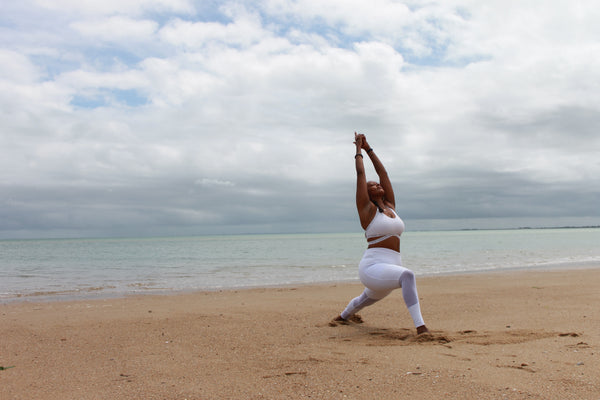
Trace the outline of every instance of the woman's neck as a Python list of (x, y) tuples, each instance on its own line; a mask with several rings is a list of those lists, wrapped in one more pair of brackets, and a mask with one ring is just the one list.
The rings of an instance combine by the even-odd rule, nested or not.
[(385, 203), (382, 198), (378, 199), (373, 199), (372, 201), (377, 207), (379, 211), (379, 212), (383, 212), (383, 211), (386, 207)]

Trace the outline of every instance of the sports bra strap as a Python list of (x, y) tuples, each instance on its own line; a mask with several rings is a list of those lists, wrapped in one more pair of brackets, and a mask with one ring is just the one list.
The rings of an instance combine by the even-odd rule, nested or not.
[(368, 245), (375, 244), (383, 241), (387, 239), (392, 237), (396, 237), (400, 239), (400, 235), (393, 234), (389, 234), (378, 238), (371, 241), (368, 238), (367, 241)]

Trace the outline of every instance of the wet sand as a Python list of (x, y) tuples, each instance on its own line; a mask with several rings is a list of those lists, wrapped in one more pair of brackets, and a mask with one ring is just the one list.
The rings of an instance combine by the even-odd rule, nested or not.
[(399, 291), (361, 312), (364, 323), (332, 326), (328, 323), (363, 289), (357, 284), (304, 286), (65, 302), (19, 302), (0, 305), (0, 385), (0, 399), (410, 399), (439, 398), (468, 399), (600, 399), (600, 268), (563, 271), (508, 272), (417, 278), (423, 316), (432, 334), (417, 336)]

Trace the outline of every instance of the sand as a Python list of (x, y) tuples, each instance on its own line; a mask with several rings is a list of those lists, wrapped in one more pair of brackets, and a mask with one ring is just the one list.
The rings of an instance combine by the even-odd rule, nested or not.
[(357, 284), (322, 285), (62, 302), (0, 304), (0, 395), (0, 399), (407, 399), (600, 399), (600, 269), (581, 269), (564, 271), (509, 272), (418, 278), (418, 286), (423, 315), (433, 334), (417, 336), (399, 291), (360, 313), (365, 323), (331, 327), (329, 323), (362, 288)]

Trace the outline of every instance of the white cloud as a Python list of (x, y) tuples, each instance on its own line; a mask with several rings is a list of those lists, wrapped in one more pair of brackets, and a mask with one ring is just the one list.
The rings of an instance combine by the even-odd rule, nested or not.
[(31, 83), (39, 80), (42, 74), (36, 66), (31, 62), (27, 56), (12, 50), (0, 49), (0, 80), (7, 83), (18, 84)]
[(114, 16), (99, 20), (89, 20), (73, 22), (70, 26), (78, 32), (95, 40), (110, 41), (108, 42), (151, 40), (153, 35), (158, 30), (158, 23), (150, 20), (136, 20), (128, 17), (118, 16)]
[(94, 71), (88, 71), (80, 69), (75, 71), (63, 73), (57, 78), (57, 82), (76, 91), (88, 88), (103, 88), (124, 89), (145, 88), (152, 84), (146, 77), (137, 70), (128, 69), (123, 71), (102, 72)]
[[(300, 0), (296, 1), (272, 0), (267, 3), (266, 9), (277, 15), (283, 15), (304, 21), (325, 21), (326, 26), (334, 29), (342, 34), (374, 40), (399, 47), (417, 57), (425, 57), (433, 55), (437, 47), (444, 47), (451, 39), (454, 30), (460, 29), (465, 22), (456, 9), (443, 3), (401, 2), (390, 0), (379, 0), (367, 2), (357, 0), (349, 1), (340, 0), (332, 1)], [(319, 22), (314, 29), (319, 29)]]
[(373, 28), (377, 31), (388, 30), (393, 26), (400, 28), (406, 25), (413, 17), (413, 13), (405, 3), (387, 0), (375, 0), (367, 3), (359, 0), (334, 0), (325, 2), (316, 0), (301, 0), (295, 1), (271, 0), (266, 2), (266, 9), (273, 14), (293, 15), (301, 18), (312, 19), (316, 17), (321, 18), (330, 26), (341, 24), (345, 25), (348, 30), (358, 34)]
[(201, 186), (227, 186), (227, 187), (236, 185), (234, 183), (229, 181), (216, 179), (207, 178), (203, 178), (201, 179), (196, 181), (195, 183)]
[(176, 19), (170, 22), (160, 30), (160, 36), (162, 40), (172, 45), (199, 50), (205, 46), (214, 44), (221, 45), (235, 46), (239, 45), (245, 47), (253, 44), (270, 35), (270, 33), (264, 30), (257, 16), (249, 14), (243, 14), (235, 19), (232, 23), (224, 24), (216, 22), (193, 22)]
[(192, 2), (188, 0), (105, 0), (101, 1), (89, 0), (33, 0), (38, 5), (44, 8), (56, 11), (67, 12), (77, 12), (86, 15), (99, 15), (126, 14), (137, 15), (147, 11), (159, 12), (192, 13), (195, 9)]

